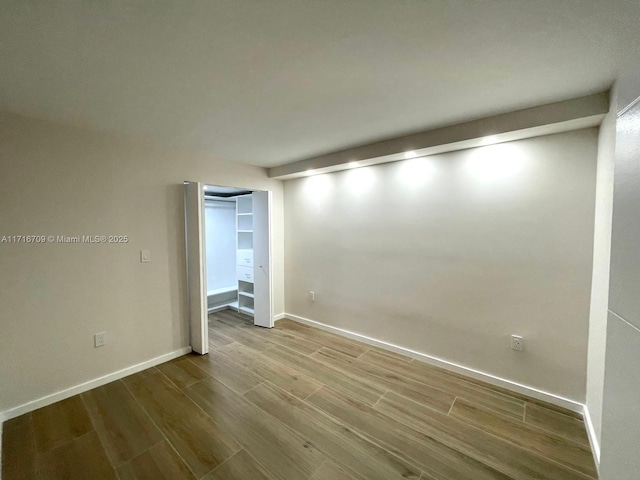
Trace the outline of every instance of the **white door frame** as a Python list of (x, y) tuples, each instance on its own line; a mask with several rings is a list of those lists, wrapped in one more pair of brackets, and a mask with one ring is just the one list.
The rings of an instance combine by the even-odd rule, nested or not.
[(272, 239), (272, 226), (271, 217), (272, 191), (254, 191), (253, 198), (253, 220), (254, 284), (254, 325), (269, 328), (274, 327), (274, 316), (273, 312), (274, 306), (273, 298)]
[[(204, 355), (209, 352), (208, 337), (208, 312), (206, 284), (206, 254), (204, 204), (204, 182), (185, 182), (185, 234), (187, 277), (187, 293), (189, 309), (189, 317), (190, 343), (193, 351)], [(273, 210), (272, 191), (238, 187), (234, 187), (249, 191), (267, 192), (267, 211), (268, 267), (267, 271), (268, 277), (268, 321), (260, 326), (274, 327), (273, 279), (272, 257), (273, 243), (273, 235), (272, 222)], [(206, 184), (226, 187), (228, 186), (212, 183)], [(254, 269), (260, 267), (254, 265)]]
[(208, 324), (206, 274), (206, 248), (204, 222), (204, 187), (202, 183), (184, 181), (185, 217), (185, 230), (187, 294), (189, 310), (188, 316), (190, 344), (192, 351), (203, 355), (208, 353)]

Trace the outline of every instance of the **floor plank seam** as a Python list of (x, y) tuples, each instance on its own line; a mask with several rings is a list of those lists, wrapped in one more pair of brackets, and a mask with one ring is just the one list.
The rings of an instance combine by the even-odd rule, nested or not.
[[(240, 396), (241, 396), (245, 393), (240, 393), (236, 392), (236, 390), (226, 383), (221, 379), (215, 377), (210, 373), (205, 370), (196, 363), (190, 358), (187, 359), (200, 370), (206, 374), (208, 379), (212, 379), (220, 383), (233, 392)], [(177, 385), (163, 372), (161, 372), (177, 389), (187, 395), (183, 388), (181, 388)], [(199, 379), (188, 385), (185, 385), (185, 389), (201, 382), (204, 379)], [(247, 391), (249, 391), (256, 387), (254, 386)]]
[(96, 425), (88, 407), (87, 406), (85, 400), (84, 393), (79, 394), (80, 400), (84, 408), (85, 409), (93, 427), (93, 431), (95, 431), (97, 435), (100, 445), (105, 453), (106, 456), (115, 473), (116, 466), (113, 460), (109, 451), (104, 444), (102, 440), (102, 435), (96, 427)]
[[(503, 397), (515, 403), (525, 403), (525, 401), (513, 395), (495, 389), (492, 385), (484, 383), (477, 383), (469, 380), (460, 375), (440, 369), (424, 362), (411, 358), (411, 363), (431, 371), (438, 376), (447, 376), (451, 377), (449, 381), (460, 381), (464, 387), (474, 389), (479, 389), (483, 391), (499, 397)], [(360, 359), (358, 360), (375, 366), (393, 374), (397, 373), (386, 367), (370, 362), (365, 359)], [(417, 379), (413, 380), (424, 385), (431, 386)]]
[[(307, 342), (319, 344), (321, 348), (330, 348), (332, 347), (317, 340), (311, 340), (303, 335), (301, 335), (295, 330), (291, 330), (286, 328), (282, 329), (294, 337), (300, 340), (307, 341)], [(365, 353), (368, 349), (357, 356), (352, 358), (357, 358)], [(309, 356), (316, 352), (317, 350), (310, 353)], [(313, 330), (313, 327), (310, 327), (310, 330)], [(349, 341), (356, 342), (350, 339), (349, 339)], [(337, 336), (342, 340), (342, 337)]]
[(270, 470), (261, 462), (253, 455), (248, 450), (244, 449), (248, 456), (258, 465), (267, 473), (270, 478), (270, 479), (274, 480), (276, 479), (276, 475)]
[[(488, 389), (482, 387), (462, 380), (463, 382), (476, 388), (480, 388), (480, 391), (486, 390), (495, 395), (496, 394), (503, 397), (508, 401), (515, 400), (515, 403), (520, 403), (520, 401), (514, 397), (513, 397)], [(449, 393), (446, 388), (444, 389), (437, 387), (432, 384), (426, 383), (418, 379), (410, 378), (410, 380), (430, 389), (437, 390), (445, 394)], [(365, 360), (357, 360), (378, 368), (388, 373), (397, 377), (398, 373), (379, 365), (374, 364)], [(369, 374), (382, 379), (386, 379), (382, 375), (374, 373)], [(489, 406), (485, 407), (499, 413), (503, 413), (498, 410)], [(461, 398), (465, 398), (464, 394), (454, 395)], [(475, 401), (471, 398), (467, 398), (468, 401)], [(463, 385), (463, 388), (468, 387)], [(401, 393), (393, 391), (395, 393)]]
[(458, 398), (457, 395), (452, 402), (452, 403), (447, 414), (449, 416), (451, 416), (451, 413), (455, 404), (455, 403)]
[(35, 452), (36, 456), (41, 456), (55, 451), (61, 448), (66, 447), (70, 444), (75, 441), (83, 438), (95, 432), (98, 437), (99, 437), (98, 433), (95, 429), (91, 429), (93, 430), (88, 431), (61, 444), (49, 450), (41, 452), (37, 451), (37, 444)]
[(372, 408), (376, 409), (375, 408), (382, 399), (390, 390), (388, 388), (372, 406)]
[[(317, 413), (327, 418), (334, 423), (347, 429), (361, 439), (385, 451), (391, 455), (402, 460), (417, 471), (421, 471), (421, 469), (415, 466), (412, 462), (405, 459), (351, 426), (346, 423), (305, 400), (299, 399), (298, 400)], [(293, 429), (252, 402), (248, 399), (246, 400), (258, 408), (272, 419), (280, 424), (288, 430), (293, 432), (305, 440), (312, 444), (324, 455), (329, 459), (340, 464), (340, 461), (332, 455), (325, 452), (299, 432)], [(265, 383), (277, 390), (282, 390), (277, 386), (265, 379)], [(316, 392), (325, 387), (323, 384)]]
[[(344, 428), (346, 428), (361, 439), (385, 451), (389, 454), (399, 459), (416, 470), (422, 472), (422, 469), (416, 466), (413, 461), (395, 452), (374, 437), (349, 424), (345, 423), (344, 421), (328, 412), (305, 400), (303, 401), (306, 405), (320, 414)], [(348, 395), (344, 394), (345, 397), (352, 398)]]
[[(520, 445), (506, 438), (491, 432), (458, 417), (452, 416), (455, 419), (464, 423), (470, 427), (483, 432), (487, 435), (491, 436), (507, 443), (519, 450), (525, 451), (529, 454), (554, 464), (583, 476), (594, 479), (596, 478), (584, 472), (582, 472), (568, 465), (548, 457), (542, 453), (532, 450), (531, 448)], [(411, 426), (406, 424), (404, 425)]]
[(243, 446), (242, 449), (227, 458), (211, 470), (200, 477), (195, 478), (199, 480), (206, 477), (207, 476), (219, 469), (228, 462), (241, 452), (246, 450)]
[(581, 447), (587, 448), (591, 452), (591, 447), (588, 441), (588, 437), (586, 442), (581, 442), (574, 439), (568, 436), (546, 428), (525, 421), (524, 424), (529, 427), (539, 430), (544, 433), (552, 436), (559, 437), (564, 440), (571, 442)]
[(368, 352), (372, 350), (368, 348), (368, 349), (363, 352), (359, 355), (354, 358), (359, 359)]
[[(567, 436), (543, 427), (524, 421), (523, 424), (527, 427), (551, 437), (559, 441), (568, 442), (569, 446), (576, 447), (582, 449), (587, 449), (590, 453), (590, 444), (582, 443)], [(492, 413), (490, 414), (505, 415), (501, 413), (484, 406), (478, 406), (482, 410), (487, 410)], [(469, 423), (463, 418), (452, 416), (460, 420)], [(453, 408), (453, 403), (449, 413), (450, 414)], [(505, 440), (510, 441), (506, 437)], [(539, 455), (544, 457), (544, 455), (540, 454)], [(525, 449), (527, 447), (520, 447)]]
[(540, 432), (569, 442), (573, 445), (588, 449), (590, 451), (590, 446), (588, 443), (588, 438), (586, 442), (581, 442), (572, 438), (568, 436), (552, 430), (530, 422), (524, 421), (524, 425)]
[(327, 385), (321, 384), (320, 386), (308, 395), (303, 399), (300, 400), (305, 401), (326, 386)]
[[(425, 383), (415, 380), (411, 380), (431, 390), (435, 390), (443, 394), (448, 395), (453, 395), (446, 391)], [(385, 392), (383, 396), (390, 392), (390, 391), (396, 394), (404, 397), (410, 400), (410, 398), (405, 395), (399, 391), (403, 387), (399, 387), (396, 385), (394, 385)], [(380, 374), (372, 373), (367, 373), (370, 375), (385, 382), (388, 380)], [(398, 375), (394, 372), (377, 366), (362, 360), (362, 362), (375, 366), (395, 376)], [(413, 401), (420, 404), (420, 405), (424, 405), (435, 410), (437, 410), (432, 406), (414, 399), (411, 399)], [(408, 389), (412, 389), (409, 385)]]
[(241, 394), (238, 395), (243, 397), (247, 394), (252, 391), (256, 388), (266, 383), (270, 383), (267, 379), (263, 378), (262, 379), (260, 382)]
[[(160, 433), (160, 434), (169, 447), (172, 449), (177, 456), (196, 479), (200, 479), (196, 474), (191, 467), (183, 457), (177, 450), (161, 428), (155, 421), (135, 394), (126, 384), (123, 380), (118, 380), (123, 384), (125, 388), (130, 394), (134, 399), (151, 422)], [(189, 400), (193, 401), (189, 397)]]
[[(561, 467), (589, 478), (594, 478), (587, 474), (574, 469), (562, 463), (556, 461), (522, 446), (518, 445), (511, 441), (505, 438), (485, 430), (458, 417), (450, 417), (474, 429), (482, 432), (501, 441), (508, 443), (519, 451), (523, 451), (536, 457), (555, 464)], [(466, 451), (462, 450), (455, 445), (449, 443), (438, 439), (438, 442), (459, 453), (473, 459), (498, 471), (505, 475), (510, 476), (509, 472), (505, 471), (500, 468), (486, 464), (483, 459)], [(404, 421), (392, 419), (407, 427), (416, 431), (421, 434), (429, 436), (429, 434)], [(437, 410), (427, 405), (422, 404), (410, 398), (397, 394), (413, 403), (423, 406), (438, 413)]]
[[(130, 459), (126, 461), (119, 464), (115, 463), (109, 450), (106, 446), (103, 441), (101, 432), (96, 427), (93, 417), (90, 412), (90, 411), (85, 402), (84, 393), (80, 394), (80, 398), (93, 426), (93, 429), (96, 433), (100, 444), (105, 454), (117, 477), (120, 477), (117, 473), (116, 469), (121, 466), (128, 462)], [(159, 441), (154, 444), (145, 450), (145, 452), (151, 448), (161, 442)], [(144, 453), (144, 452), (140, 452), (140, 454)]]
[[(318, 465), (318, 469), (326, 459), (332, 458), (322, 450), (304, 434), (294, 429), (266, 411), (257, 405), (248, 398), (241, 396), (248, 403), (259, 410), (273, 422), (277, 423), (282, 429), (301, 439), (310, 445), (324, 456), (325, 460)], [(282, 390), (274, 384), (265, 379), (261, 384), (266, 384), (277, 390)], [(248, 452), (248, 448), (240, 439), (236, 439), (236, 441), (244, 450)], [(275, 477), (275, 475), (261, 463), (256, 462), (271, 475)], [(316, 470), (312, 471), (307, 478), (312, 477)], [(299, 401), (303, 402), (305, 401), (301, 400)]]
[(565, 417), (569, 419), (580, 421), (584, 424), (585, 422), (584, 415), (576, 412), (572, 412), (564, 410), (563, 411), (559, 411), (557, 406), (548, 404), (549, 405), (542, 405), (538, 403), (535, 403), (530, 400), (523, 400), (526, 405), (531, 405), (549, 410), (555, 414)]
[[(348, 377), (354, 377), (354, 375), (340, 367), (337, 367), (323, 360), (316, 357), (310, 357), (314, 360), (321, 364), (326, 368), (341, 375)], [(367, 385), (372, 388), (378, 389), (386, 387), (373, 383), (365, 378), (358, 378), (359, 381)], [(378, 378), (383, 378), (372, 374), (371, 375)], [(388, 388), (385, 393), (386, 393), (390, 390)], [(329, 347), (324, 347), (329, 349)], [(382, 396), (385, 394), (383, 392)], [(375, 403), (377, 403), (378, 399)]]

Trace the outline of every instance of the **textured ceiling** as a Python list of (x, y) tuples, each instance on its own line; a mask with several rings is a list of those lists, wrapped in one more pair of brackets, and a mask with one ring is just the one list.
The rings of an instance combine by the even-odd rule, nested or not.
[(224, 159), (263, 166), (274, 166), (364, 143), (608, 89), (627, 58), (638, 58), (640, 36), (634, 23), (640, 16), (640, 3), (636, 0), (536, 0), (366, 0), (86, 1), (60, 1), (0, 0), (0, 109), (91, 128), (150, 138), (172, 146), (195, 148)]

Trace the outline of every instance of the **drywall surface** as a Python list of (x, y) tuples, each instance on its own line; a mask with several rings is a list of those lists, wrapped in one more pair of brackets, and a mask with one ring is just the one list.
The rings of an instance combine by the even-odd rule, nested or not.
[(237, 288), (236, 263), (236, 202), (210, 200), (206, 200), (204, 212), (205, 223), (207, 284), (206, 288), (208, 292), (229, 287)]
[[(626, 110), (617, 120), (616, 133), (615, 178), (609, 302), (609, 315), (607, 331), (600, 473), (602, 480), (636, 480), (640, 469), (640, 457), (637, 452), (640, 441), (640, 368), (640, 264), (640, 252), (638, 244), (640, 233), (640, 101)], [(624, 98), (630, 98), (629, 92), (625, 92)], [(640, 89), (635, 89), (636, 94), (640, 93)]]
[[(0, 412), (189, 345), (186, 311), (183, 180), (200, 181), (209, 184), (274, 190), (274, 244), (282, 244), (282, 182), (269, 180), (264, 169), (221, 161), (199, 153), (180, 151), (124, 140), (115, 136), (68, 127), (1, 112), (0, 116), (0, 238), (23, 235), (53, 236), (56, 240), (43, 243), (0, 242), (0, 384)], [(281, 250), (274, 249), (275, 313), (283, 312), (283, 260)], [(95, 236), (128, 236), (126, 243), (65, 243), (56, 237)], [(105, 331), (107, 342), (102, 348), (93, 348), (93, 333)], [(151, 262), (139, 263), (141, 249), (150, 249)]]
[(607, 330), (607, 346), (602, 437), (600, 472), (600, 480), (637, 480), (640, 467), (637, 448), (640, 444), (640, 408), (637, 403), (640, 393), (640, 370), (638, 366), (640, 359), (640, 330), (610, 311)]
[(604, 373), (608, 308), (609, 278), (611, 247), (611, 235), (613, 208), (613, 198), (615, 155), (616, 115), (617, 111), (616, 92), (612, 91), (610, 95), (610, 110), (600, 126), (598, 138), (597, 173), (594, 236), (593, 268), (590, 310), (587, 373), (587, 388), (586, 403), (598, 444), (601, 438), (602, 408), (604, 381)]
[[(598, 129), (588, 129), (394, 163), (285, 181), (285, 268), (286, 312), (424, 353), (583, 403), (585, 398), (588, 329), (592, 265)], [(525, 343), (524, 353), (510, 350), (510, 334), (523, 335)], [(311, 302), (308, 291), (315, 291), (315, 302)]]

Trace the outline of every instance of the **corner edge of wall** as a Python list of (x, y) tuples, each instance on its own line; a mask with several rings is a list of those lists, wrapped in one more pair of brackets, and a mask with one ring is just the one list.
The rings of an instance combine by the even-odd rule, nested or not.
[(583, 415), (586, 427), (587, 432), (587, 436), (593, 453), (594, 461), (599, 474), (600, 472), (600, 458), (601, 452), (599, 443), (589, 410), (585, 403), (583, 410)]

